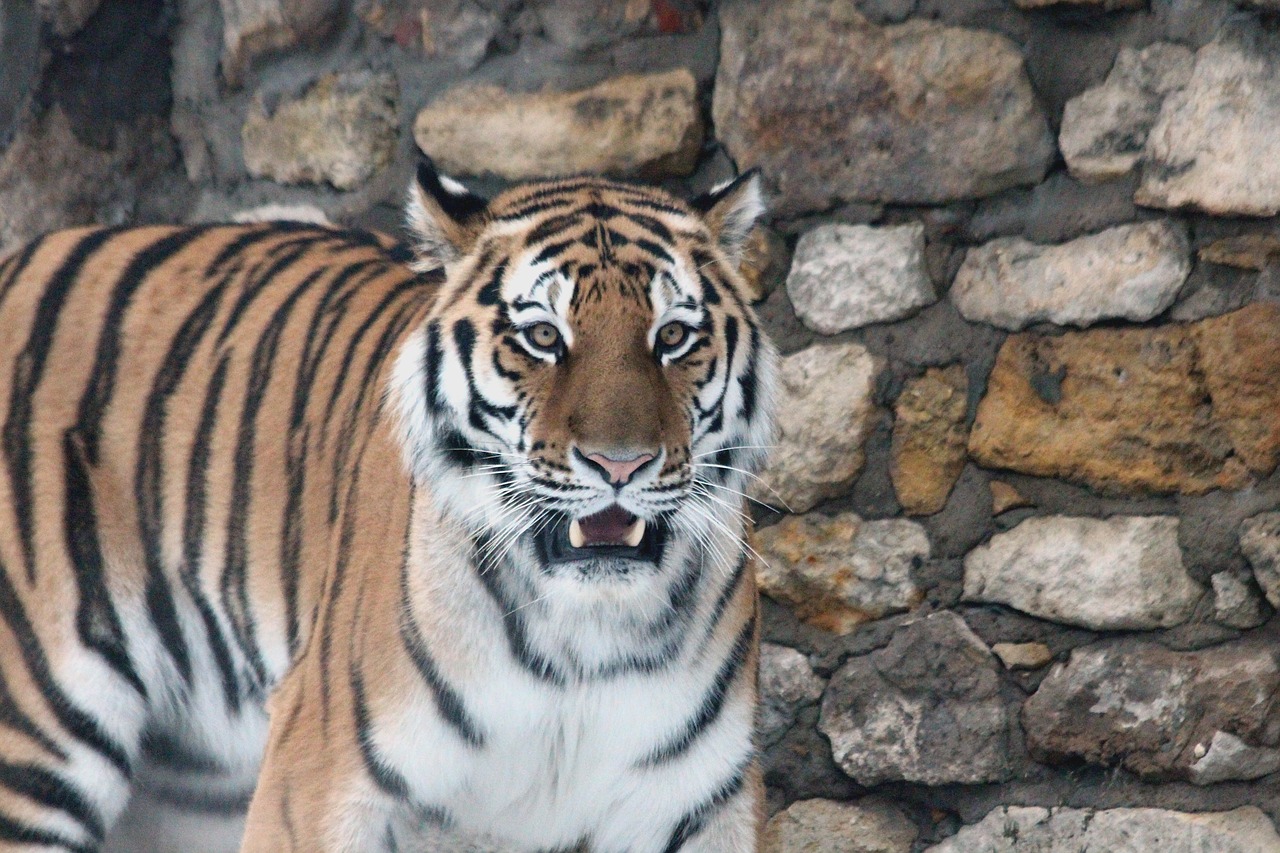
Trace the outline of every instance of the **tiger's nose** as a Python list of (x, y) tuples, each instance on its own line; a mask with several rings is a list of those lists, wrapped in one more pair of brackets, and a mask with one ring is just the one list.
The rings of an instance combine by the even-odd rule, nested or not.
[(650, 453), (641, 453), (628, 458), (611, 457), (601, 453), (585, 454), (584, 458), (602, 469), (607, 473), (609, 482), (616, 485), (625, 484), (638, 469), (656, 457)]

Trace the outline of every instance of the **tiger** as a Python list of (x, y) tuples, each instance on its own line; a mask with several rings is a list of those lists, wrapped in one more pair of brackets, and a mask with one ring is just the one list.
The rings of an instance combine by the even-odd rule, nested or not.
[(754, 312), (742, 273), (745, 248), (765, 208), (759, 173), (749, 172), (692, 198), (621, 180), (579, 175), (519, 183), (485, 198), (423, 159), (409, 185), (405, 242), (370, 232), (299, 222), (77, 228), (49, 234), (0, 260), (0, 851), (393, 851), (434, 848), (441, 833), (519, 851), (742, 853), (756, 849), (763, 819), (763, 780), (753, 733), (760, 620), (745, 500), (771, 441), (776, 353)]

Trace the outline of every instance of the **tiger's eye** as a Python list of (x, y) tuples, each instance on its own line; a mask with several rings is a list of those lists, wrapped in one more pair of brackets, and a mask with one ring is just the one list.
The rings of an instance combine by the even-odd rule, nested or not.
[(664, 348), (673, 349), (683, 343), (688, 334), (689, 330), (687, 326), (679, 322), (669, 322), (660, 328), (658, 332), (658, 341)]
[(527, 333), (529, 339), (536, 347), (547, 350), (555, 349), (559, 345), (561, 337), (559, 331), (552, 323), (541, 322), (530, 327)]

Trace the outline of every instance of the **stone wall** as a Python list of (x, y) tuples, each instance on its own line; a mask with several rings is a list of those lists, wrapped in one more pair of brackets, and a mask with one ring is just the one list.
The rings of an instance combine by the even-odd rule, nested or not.
[(758, 164), (772, 189), (774, 216), (753, 260), (763, 313), (783, 351), (781, 432), (772, 467), (756, 489), (766, 618), (761, 729), (769, 789), (768, 851), (1280, 851), (1280, 337), (1280, 3), (1267, 0), (335, 0), (4, 0), (0, 19), (0, 252), (47, 228), (91, 222), (225, 219), (254, 208), (394, 230), (416, 145), (484, 192), (528, 175), (586, 170), (641, 176), (690, 192)]

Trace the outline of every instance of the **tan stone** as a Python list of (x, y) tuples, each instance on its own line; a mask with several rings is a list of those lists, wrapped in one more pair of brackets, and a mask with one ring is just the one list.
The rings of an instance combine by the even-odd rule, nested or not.
[(1002, 481), (992, 481), (990, 485), (993, 507), (992, 511), (994, 515), (999, 515), (1010, 510), (1023, 507), (1034, 506), (1034, 502), (1025, 496), (1013, 486)]
[(1036, 9), (1054, 6), (1088, 7), (1103, 11), (1140, 8), (1145, 7), (1147, 0), (1013, 0), (1016, 6), (1023, 9)]
[(464, 175), (491, 174), (514, 180), (582, 173), (633, 174), (650, 179), (690, 173), (704, 138), (695, 81), (689, 70), (679, 69), (658, 74), (618, 76), (587, 89), (569, 92), (512, 93), (491, 85), (465, 85), (448, 91), (420, 112), (413, 128), (418, 145), (446, 171)]
[(1041, 668), (1053, 661), (1053, 654), (1047, 645), (1038, 642), (1020, 643), (999, 642), (991, 647), (992, 651), (1008, 669), (1028, 670)]
[(921, 525), (904, 519), (865, 521), (852, 513), (842, 513), (832, 518), (813, 513), (802, 516), (788, 516), (777, 524), (758, 531), (753, 542), (762, 559), (757, 572), (761, 588), (770, 597), (789, 606), (799, 618), (815, 626), (839, 634), (847, 634), (859, 624), (916, 606), (924, 595), (911, 576), (915, 564), (929, 556), (929, 541)]
[(962, 365), (953, 365), (944, 369), (930, 368), (923, 376), (909, 382), (897, 401), (892, 439), (891, 477), (899, 501), (909, 515), (929, 515), (942, 509), (964, 466), (967, 455), (967, 432), (965, 422), (967, 406), (968, 381)]
[(1280, 260), (1280, 236), (1262, 233), (1255, 233), (1220, 239), (1200, 249), (1198, 255), (1201, 260), (1216, 264), (1260, 271), (1269, 265)]
[(909, 853), (918, 833), (916, 827), (898, 808), (887, 802), (870, 799), (849, 803), (818, 799), (795, 802), (770, 820), (761, 839), (761, 853)]
[(1113, 493), (1172, 493), (1197, 494), (1219, 488), (1238, 489), (1271, 472), (1280, 460), (1280, 333), (1280, 306), (1260, 302), (1230, 314), (1192, 324), (1148, 328), (1092, 330), (1053, 337), (1031, 334), (1012, 335), (1001, 348), (969, 439), (969, 454), (981, 464), (1042, 476), (1063, 477)]
[(392, 160), (398, 128), (396, 81), (390, 74), (353, 73), (327, 75), (314, 83), (300, 98), (282, 104), (269, 114), (262, 98), (255, 99), (242, 129), (244, 160), (250, 174), (288, 184), (328, 182), (340, 189), (351, 189), (361, 184)]

